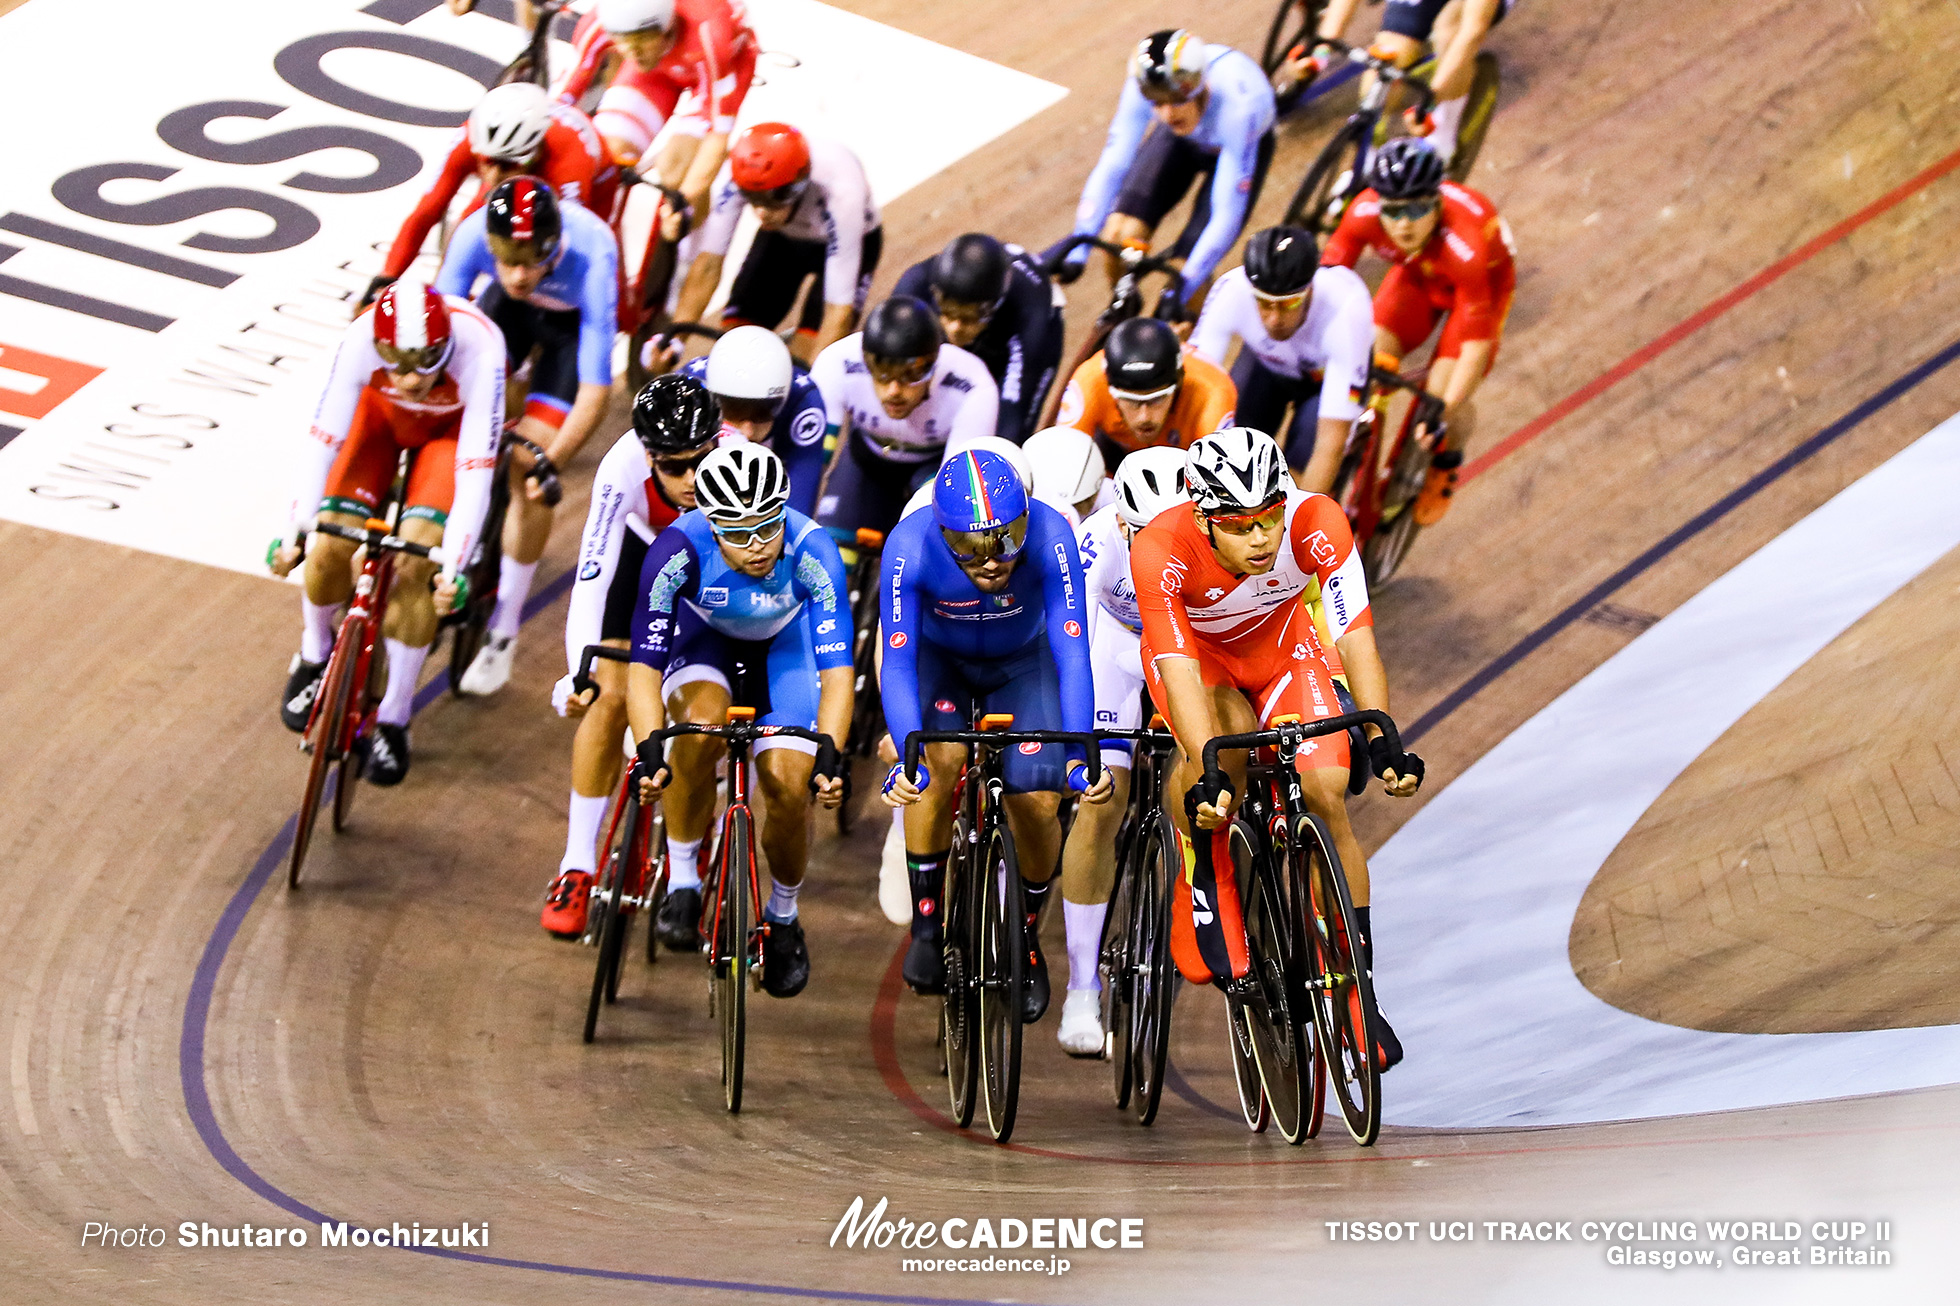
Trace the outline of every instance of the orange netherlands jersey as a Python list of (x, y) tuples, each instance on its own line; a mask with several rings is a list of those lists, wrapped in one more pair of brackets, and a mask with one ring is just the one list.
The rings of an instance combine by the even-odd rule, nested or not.
[[(1202, 437), (1232, 424), (1236, 406), (1236, 388), (1228, 373), (1187, 349), (1184, 354), (1184, 376), (1163, 432), (1149, 444), (1183, 448)], [(1110, 393), (1105, 372), (1105, 355), (1100, 351), (1079, 367), (1066, 388), (1057, 415), (1057, 422), (1096, 436), (1104, 436), (1129, 452), (1146, 447), (1126, 426)]]

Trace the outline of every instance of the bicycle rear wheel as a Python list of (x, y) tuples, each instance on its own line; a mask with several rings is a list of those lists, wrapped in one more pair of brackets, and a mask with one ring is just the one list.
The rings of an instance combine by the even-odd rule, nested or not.
[(1359, 172), (1365, 160), (1368, 124), (1364, 120), (1348, 122), (1326, 145), (1303, 179), (1287, 208), (1284, 223), (1306, 229), (1323, 242), (1337, 227), (1349, 201), (1365, 187)]
[(974, 987), (978, 904), (974, 901), (980, 878), (972, 873), (967, 824), (963, 817), (955, 821), (951, 854), (947, 860), (941, 897), (945, 996), (942, 1001), (941, 1037), (945, 1055), (951, 1108), (955, 1121), (962, 1129), (971, 1123), (977, 1102), (978, 1060), (976, 1034), (978, 1007)]
[(633, 877), (633, 864), (639, 850), (639, 827), (644, 813), (636, 794), (630, 796), (615, 831), (615, 839), (607, 854), (602, 874), (589, 899), (587, 937), (597, 937), (598, 951), (583, 1032), (583, 1041), (590, 1044), (595, 1038), (597, 1021), (603, 1004), (614, 1003), (628, 922), (621, 902)]
[(643, 854), (647, 863), (648, 902), (645, 914), (647, 919), (646, 942), (648, 966), (657, 964), (660, 952), (657, 924), (658, 915), (667, 892), (668, 870), (663, 813), (656, 811), (649, 824)]
[(508, 511), (508, 454), (501, 455), (493, 475), (491, 498), (473, 558), (465, 569), (470, 591), (469, 599), (453, 623), (452, 649), (446, 676), (452, 696), (462, 697), (461, 679), (485, 642), (488, 623), (494, 611), (502, 561), (501, 542), (504, 520)]
[(1459, 125), (1456, 148), (1448, 172), (1451, 179), (1460, 183), (1467, 180), (1487, 135), (1496, 108), (1501, 82), (1500, 67), (1495, 53), (1483, 51), (1476, 56), (1471, 87), (1467, 94), (1463, 117)]
[(1248, 950), (1256, 991), (1244, 1005), (1252, 1053), (1274, 1123), (1289, 1144), (1304, 1141), (1307, 1110), (1304, 1082), (1307, 1049), (1300, 1033), (1296, 958), (1299, 941), (1291, 927), (1279, 880), (1280, 868), (1272, 863), (1280, 854), (1269, 846), (1254, 853), (1246, 904)]
[(1228, 1038), (1235, 1081), (1243, 1118), (1251, 1132), (1263, 1133), (1271, 1122), (1271, 1111), (1259, 1075), (1245, 1003), (1240, 999), (1227, 995)]
[(1371, 982), (1360, 965), (1357, 928), (1345, 876), (1325, 825), (1310, 814), (1296, 821), (1288, 861), (1293, 897), (1304, 913), (1307, 938), (1307, 986), (1328, 1078), (1351, 1136), (1362, 1146), (1373, 1145), (1380, 1131), (1380, 1076), (1374, 1056), (1376, 1011)]
[(977, 866), (980, 882), (979, 1058), (981, 1063), (981, 1083), (989, 1132), (996, 1142), (1006, 1143), (1011, 1137), (1017, 1111), (1023, 1037), (1022, 992), (1027, 955), (1025, 897), (1013, 843), (1003, 826), (996, 826), (981, 847), (983, 855)]
[(1311, 36), (1319, 16), (1320, 0), (1280, 0), (1267, 34), (1261, 58), (1262, 69), (1270, 76), (1276, 71), (1288, 51)]
[(1135, 908), (1130, 924), (1133, 952), (1132, 1050), (1135, 1109), (1139, 1125), (1151, 1126), (1161, 1103), (1168, 1058), (1172, 1010), (1176, 993), (1177, 975), (1170, 959), (1169, 941), (1171, 876), (1183, 872), (1175, 830), (1160, 809), (1145, 834), (1136, 885)]
[(713, 998), (721, 1032), (722, 1078), (726, 1108), (732, 1113), (741, 1109), (745, 1054), (746, 997), (750, 978), (750, 947), (752, 930), (750, 888), (754, 852), (753, 833), (748, 811), (739, 807), (730, 812), (724, 834), (714, 930), (712, 961)]
[(325, 671), (303, 742), (309, 754), (308, 775), (297, 817), (289, 864), (288, 889), (296, 889), (318, 815), (329, 767), (338, 760), (346, 734), (348, 707), (355, 671), (356, 654), (364, 634), (361, 620), (352, 617), (343, 625)]

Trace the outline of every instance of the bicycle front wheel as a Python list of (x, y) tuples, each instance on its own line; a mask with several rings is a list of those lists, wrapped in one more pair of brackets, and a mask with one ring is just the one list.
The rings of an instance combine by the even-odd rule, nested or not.
[(753, 832), (748, 812), (738, 807), (728, 815), (718, 891), (712, 954), (714, 1001), (721, 1032), (722, 1078), (726, 1108), (732, 1113), (741, 1110), (745, 1053), (746, 998), (750, 977), (750, 946), (753, 922), (750, 889), (754, 855)]
[(605, 860), (602, 877), (589, 898), (587, 938), (597, 938), (598, 951), (583, 1032), (583, 1042), (593, 1043), (602, 1005), (614, 1003), (628, 922), (622, 904), (638, 852), (639, 832), (643, 811), (635, 792), (630, 797), (615, 829), (615, 838)]
[(1276, 71), (1290, 49), (1312, 37), (1321, 5), (1319, 0), (1280, 0), (1267, 34), (1261, 57), (1262, 68), (1269, 77)]
[(1161, 809), (1145, 833), (1131, 921), (1133, 996), (1131, 1032), (1135, 1109), (1139, 1125), (1151, 1126), (1161, 1102), (1167, 1066), (1172, 1011), (1178, 980), (1170, 958), (1169, 938), (1172, 876), (1183, 873), (1175, 829)]
[(1100, 1006), (1105, 1036), (1105, 1053), (1111, 1064), (1115, 1105), (1121, 1110), (1130, 1104), (1132, 1088), (1134, 985), (1132, 927), (1135, 910), (1136, 884), (1139, 872), (1135, 857), (1119, 857), (1114, 887), (1105, 915), (1103, 932), (1099, 947)]
[(978, 1004), (975, 987), (979, 906), (975, 899), (981, 878), (973, 873), (966, 821), (960, 817), (953, 826), (952, 852), (947, 859), (941, 895), (945, 994), (942, 1001), (942, 1035), (953, 1118), (962, 1129), (971, 1124), (977, 1101), (978, 1064), (977, 1039)]
[(996, 1142), (1006, 1143), (1011, 1137), (1017, 1111), (1023, 1035), (1022, 992), (1027, 956), (1025, 897), (1012, 839), (1000, 825), (981, 844), (983, 855), (977, 865), (980, 881), (979, 1059), (988, 1130)]
[(355, 794), (364, 772), (369, 738), (375, 724), (371, 713), (385, 686), (385, 658), (378, 649), (370, 655), (356, 651), (354, 680), (366, 688), (354, 690), (354, 703), (350, 713), (356, 722), (343, 738), (345, 746), (340, 753), (332, 812), (332, 825), (336, 833), (345, 830), (350, 821)]
[(1448, 172), (1451, 179), (1460, 183), (1467, 180), (1487, 135), (1496, 108), (1501, 82), (1500, 69), (1496, 54), (1483, 50), (1475, 57), (1472, 86), (1467, 94), (1463, 116), (1459, 126), (1456, 146)]
[(1307, 229), (1323, 242), (1338, 226), (1348, 204), (1364, 187), (1361, 171), (1365, 163), (1368, 124), (1363, 121), (1352, 121), (1341, 129), (1324, 148), (1301, 182), (1286, 211), (1285, 224)]
[(1415, 440), (1405, 437), (1384, 492), (1384, 519), (1363, 547), (1363, 562), (1367, 577), (1372, 584), (1385, 585), (1398, 573), (1421, 529), (1415, 518), (1415, 502), (1427, 478), (1434, 455)]
[(1373, 1145), (1379, 1133), (1381, 1112), (1379, 1071), (1374, 1057), (1376, 1012), (1371, 980), (1360, 965), (1359, 935), (1345, 876), (1325, 825), (1309, 814), (1295, 821), (1288, 860), (1292, 898), (1304, 914), (1306, 982), (1327, 1076), (1352, 1138), (1362, 1146)]
[(358, 620), (345, 622), (326, 667), (304, 739), (309, 756), (308, 774), (297, 818), (289, 863), (288, 889), (296, 889), (318, 815), (329, 769), (338, 760), (346, 734), (346, 720), (355, 672), (356, 654), (364, 634)]
[(1306, 1137), (1307, 1091), (1304, 1085), (1308, 1050), (1300, 1031), (1299, 986), (1295, 969), (1299, 940), (1291, 926), (1275, 860), (1279, 853), (1268, 845), (1253, 854), (1246, 915), (1250, 975), (1256, 986), (1245, 1007), (1251, 1050), (1274, 1123), (1288, 1143), (1297, 1145)]

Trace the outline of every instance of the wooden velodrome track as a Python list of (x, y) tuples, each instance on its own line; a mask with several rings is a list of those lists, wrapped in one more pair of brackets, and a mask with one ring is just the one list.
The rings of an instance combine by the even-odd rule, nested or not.
[[(1947, 1300), (1960, 1093), (1950, 1090), (1610, 1126), (1457, 1134), (1391, 1129), (1366, 1153), (1331, 1132), (1296, 1152), (1237, 1123), (1216, 1000), (1187, 991), (1177, 1011), (1179, 1089), (1149, 1132), (1108, 1108), (1104, 1067), (1066, 1062), (1048, 1020), (1033, 1030), (1016, 1147), (1005, 1150), (945, 1130), (927, 1006), (895, 991), (895, 930), (875, 906), (876, 817), (850, 843), (822, 840), (805, 903), (815, 970), (804, 997), (752, 1006), (749, 1101), (738, 1119), (721, 1111), (713, 1035), (695, 966), (633, 967), (597, 1047), (577, 1040), (592, 954), (543, 937), (535, 902), (558, 857), (570, 729), (548, 712), (574, 527), (560, 524), (510, 691), (490, 704), (439, 699), (419, 717), (412, 781), (363, 795), (356, 832), (317, 841), (307, 889), (253, 891), (276, 861), (301, 774), (272, 708), (295, 628), (291, 592), (268, 582), (0, 524), (0, 956), (10, 1105), (0, 1111), (0, 1297), (19, 1302), (733, 1301), (772, 1293), (1071, 1301), (1296, 1299), (1327, 1289), (1385, 1300), (1630, 1300), (1655, 1290), (1637, 1271), (1606, 1272), (1597, 1246), (1330, 1245), (1321, 1220), (1878, 1216), (1898, 1221), (1898, 1268), (1774, 1278), (1670, 1277), (1672, 1295), (1725, 1300)], [(1920, 368), (1960, 335), (1951, 232), (1960, 216), (1952, 87), (1960, 14), (1947, 0), (1683, 0), (1665, 6), (1525, 0), (1497, 35), (1506, 93), (1475, 181), (1503, 206), (1521, 247), (1520, 288), (1458, 506), (1376, 604), (1400, 719), (1419, 730), (1432, 793), (1647, 625), (1960, 406), (1960, 369)], [(1762, 841), (1797, 850), (1794, 815), (1855, 809), (1864, 774), (1895, 760), (1901, 791), (1955, 793), (1950, 711), (1891, 749), (1849, 700), (1942, 703), (1952, 638), (1950, 561), (1880, 609), (1703, 761), (1610, 864), (1574, 936), (1574, 964), (1609, 1002), (1657, 1019), (1721, 1030), (1838, 1029), (1951, 1021), (1951, 801), (1913, 830), (1812, 850), (1857, 884), (1881, 930), (1836, 930), (1786, 877), (1754, 894), (1745, 953), (1678, 866)], [(931, 5), (855, 0), (852, 10), (1069, 87), (1070, 98), (889, 207), (885, 276), (974, 227), (1036, 244), (1064, 230), (1137, 34), (1198, 16), (1177, 5)], [(897, 1254), (827, 1247), (832, 1227), (858, 1194), (919, 1217), (1143, 1216), (1145, 1251), (1078, 1253), (1067, 1277), (900, 1274)], [(81, 1250), (83, 1224), (299, 1224), (322, 1215), (369, 1224), (489, 1222), (492, 1264), (374, 1251)], [(1261, 216), (1270, 221), (1337, 115), (1325, 107), (1288, 123)], [(1256, 50), (1269, 10), (1241, 2), (1208, 10), (1202, 34)], [(1371, 844), (1416, 808), (1370, 796), (1356, 810)], [(1489, 1054), (1522, 1061), (1544, 1053), (1490, 1010)], [(1073, 296), (1076, 328), (1095, 310), (1088, 281)]]

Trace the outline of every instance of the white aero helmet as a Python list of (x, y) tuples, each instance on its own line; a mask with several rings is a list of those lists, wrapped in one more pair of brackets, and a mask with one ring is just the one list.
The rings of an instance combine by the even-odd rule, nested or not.
[(469, 115), (467, 132), (470, 148), (478, 158), (499, 161), (526, 162), (538, 154), (552, 121), (549, 95), (544, 88), (532, 83), (511, 83), (491, 89)]
[(1035, 497), (1072, 505), (1096, 495), (1107, 475), (1105, 460), (1093, 437), (1071, 426), (1053, 426), (1030, 435), (1023, 446), (1026, 459), (1033, 470), (1034, 483), (1032, 492)]
[(1193, 442), (1186, 455), (1185, 472), (1187, 492), (1195, 505), (1205, 513), (1252, 513), (1283, 498), (1290, 482), (1282, 453), (1271, 435), (1243, 426), (1222, 429)]
[(949, 458), (958, 453), (969, 451), (987, 451), (1001, 455), (1012, 465), (1024, 488), (1031, 497), (1037, 497), (1036, 484), (1029, 455), (1024, 448), (996, 435), (982, 435), (960, 443), (957, 447), (949, 446), (945, 457)]
[(1117, 516), (1131, 530), (1140, 529), (1169, 507), (1189, 501), (1185, 483), (1186, 451), (1168, 446), (1155, 446), (1128, 454), (1119, 465), (1115, 479)]
[(705, 378), (706, 388), (717, 397), (781, 402), (788, 396), (792, 380), (792, 362), (788, 347), (774, 332), (758, 325), (742, 325), (730, 330), (714, 343), (709, 353)]
[(753, 518), (772, 519), (786, 508), (791, 490), (783, 461), (765, 445), (743, 441), (723, 443), (702, 459), (695, 478), (696, 505), (712, 523), (726, 523)]
[(675, 0), (597, 0), (595, 8), (599, 25), (608, 33), (633, 33), (652, 30), (668, 31), (672, 28), (675, 16)]

